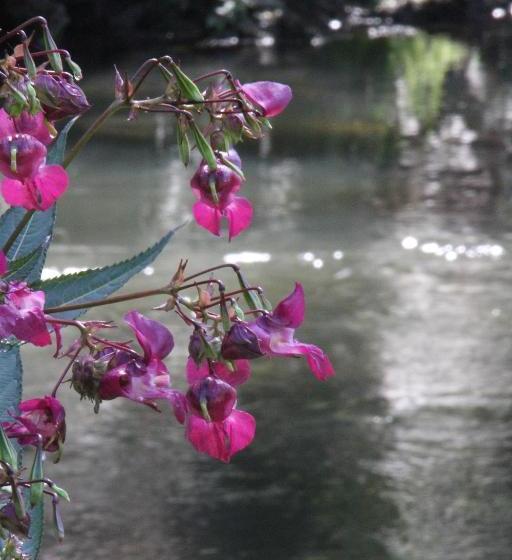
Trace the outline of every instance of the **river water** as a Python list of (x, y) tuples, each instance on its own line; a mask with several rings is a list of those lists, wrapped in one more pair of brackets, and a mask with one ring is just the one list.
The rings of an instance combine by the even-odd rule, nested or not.
[[(511, 342), (512, 208), (510, 203), (512, 104), (512, 67), (501, 37), (490, 37), (473, 47), (442, 36), (419, 35), (378, 39), (352, 38), (301, 51), (245, 50), (182, 58), (192, 75), (215, 67), (230, 67), (244, 82), (265, 78), (291, 83), (295, 102), (274, 123), (274, 131), (259, 145), (246, 143), (240, 149), (247, 178), (244, 193), (255, 205), (254, 227), (229, 244), (190, 224), (180, 230), (159, 260), (126, 289), (160, 286), (169, 278), (181, 257), (189, 257), (191, 272), (228, 260), (241, 262), (252, 283), (262, 285), (275, 303), (300, 279), (307, 293), (307, 317), (298, 337), (323, 347), (332, 358), (338, 375), (324, 384), (315, 381), (302, 360), (255, 361), (252, 381), (240, 393), (240, 407), (255, 415), (258, 425), (255, 443), (226, 466), (198, 454), (184, 441), (183, 431), (167, 411), (159, 415), (128, 401), (103, 403), (99, 416), (66, 387), (61, 392), (68, 411), (68, 438), (62, 463), (48, 466), (48, 474), (69, 490), (73, 503), (63, 506), (67, 537), (60, 545), (48, 526), (41, 558), (82, 560), (116, 558), (330, 560), (510, 560), (512, 544), (512, 346)], [(178, 160), (169, 121), (152, 115), (131, 123), (115, 119), (71, 167), (72, 187), (60, 206), (56, 236), (44, 274), (109, 263), (135, 253), (190, 217), (193, 198), (187, 183), (192, 170), (184, 170)], [(62, 365), (27, 347), (25, 354), (25, 395), (46, 393)], [(177, 386), (182, 386), (187, 332), (171, 313), (163, 318), (178, 341), (169, 363)], [(94, 73), (84, 84), (101, 104), (111, 76)], [(92, 311), (88, 317), (119, 320), (129, 305)], [(138, 307), (148, 312), (155, 300)]]

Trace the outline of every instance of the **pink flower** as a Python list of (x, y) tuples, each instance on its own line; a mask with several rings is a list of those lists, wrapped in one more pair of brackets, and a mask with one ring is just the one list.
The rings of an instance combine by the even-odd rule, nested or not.
[(45, 295), (43, 291), (33, 291), (23, 282), (3, 283), (2, 289), (4, 298), (4, 303), (0, 305), (0, 338), (6, 338), (14, 335), (19, 340), (29, 342), (37, 346), (45, 346), (51, 344), (51, 338), (46, 323), (44, 312)]
[(12, 206), (18, 206), (30, 210), (45, 210), (51, 207), (60, 196), (66, 191), (68, 184), (68, 177), (66, 172), (60, 165), (45, 165), (45, 160), (47, 153), (45, 145), (34, 137), (27, 134), (16, 134), (12, 136), (6, 136), (0, 139), (0, 171), (7, 177), (1, 181), (1, 192), (6, 202)]
[(59, 451), (65, 439), (66, 433), (65, 410), (59, 400), (50, 396), (22, 401), (19, 406), (19, 414), (14, 416), (14, 422), (3, 422), (2, 426), (6, 434), (10, 438), (17, 438), (19, 445), (32, 445), (37, 446), (39, 442), (39, 436), (41, 436), (43, 449), (50, 452)]
[(228, 231), (230, 240), (246, 229), (251, 223), (253, 211), (251, 204), (246, 198), (235, 196), (241, 186), (241, 177), (226, 165), (218, 164), (215, 170), (210, 170), (207, 164), (201, 163), (191, 181), (191, 187), (198, 200), (194, 205), (193, 210), (194, 217), (198, 224), (215, 235), (220, 236), (221, 219), (226, 218), (229, 226)]
[(22, 134), (27, 134), (35, 138), (45, 145), (49, 145), (53, 139), (50, 133), (46, 119), (43, 112), (32, 115), (27, 111), (22, 112), (20, 116), (14, 118), (10, 116), (4, 109), (0, 109), (0, 138), (11, 135)]
[(167, 328), (157, 321), (148, 318), (136, 311), (131, 311), (124, 316), (125, 321), (134, 333), (143, 351), (143, 355), (131, 352), (106, 348), (102, 353), (101, 358), (109, 362), (107, 370), (101, 378), (99, 383), (98, 396), (103, 400), (112, 400), (120, 396), (146, 405), (158, 410), (155, 400), (165, 399), (173, 406), (176, 417), (182, 424), (185, 413), (183, 396), (176, 390), (171, 389), (169, 371), (162, 360), (170, 353), (174, 345), (173, 337)]
[(221, 362), (209, 361), (204, 361), (198, 366), (193, 359), (189, 358), (187, 362), (187, 382), (191, 385), (211, 374), (234, 387), (236, 387), (246, 382), (249, 378), (251, 372), (249, 362), (244, 359), (238, 359), (233, 362), (233, 371), (225, 364)]
[(195, 448), (199, 451), (224, 462), (229, 462), (232, 456), (249, 445), (254, 438), (256, 425), (254, 417), (247, 412), (235, 410), (236, 398), (236, 391), (232, 385), (213, 375), (209, 375), (206, 367), (206, 376), (194, 382), (189, 389), (186, 396), (188, 413), (186, 423), (186, 437)]
[(246, 84), (238, 84), (241, 89), (250, 102), (258, 108), (262, 113), (264, 117), (274, 117), (281, 113), (288, 105), (292, 98), (292, 89), (287, 85), (275, 82), (267, 81), (260, 81)]
[[(301, 356), (305, 357), (312, 372), (318, 379), (323, 381), (334, 375), (334, 369), (327, 355), (317, 346), (300, 342), (294, 338), (295, 330), (303, 323), (305, 310), (305, 300), (302, 284), (296, 283), (294, 291), (281, 301), (271, 313), (262, 316), (252, 322), (245, 324), (258, 338), (260, 348), (263, 354), (271, 356)], [(231, 353), (235, 351), (231, 348)]]

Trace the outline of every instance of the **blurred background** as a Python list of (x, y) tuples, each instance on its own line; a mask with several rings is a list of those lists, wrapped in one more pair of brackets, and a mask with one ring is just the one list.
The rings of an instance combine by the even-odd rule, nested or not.
[[(190, 75), (227, 67), (243, 82), (267, 79), (291, 84), (295, 99), (264, 140), (240, 146), (247, 182), (243, 189), (256, 208), (253, 227), (230, 244), (190, 224), (179, 232), (161, 258), (128, 286), (133, 289), (158, 286), (167, 280), (182, 256), (190, 258), (190, 272), (225, 261), (241, 263), (253, 284), (263, 284), (274, 303), (291, 290), (295, 279), (304, 283), (309, 306), (299, 338), (325, 348), (335, 364), (337, 376), (323, 385), (315, 380), (302, 360), (255, 361), (253, 379), (240, 393), (240, 407), (257, 416), (258, 428), (256, 442), (226, 466), (198, 454), (183, 440), (183, 431), (166, 410), (160, 415), (127, 401), (104, 402), (98, 415), (67, 388), (61, 392), (68, 409), (68, 439), (62, 461), (49, 475), (70, 491), (72, 503), (63, 507), (68, 537), (60, 545), (48, 527), (41, 558), (83, 560), (116, 558), (330, 560), (509, 560), (512, 547), (512, 351), (510, 326), (512, 267), (512, 23), (509, 3), (471, 0), (441, 2), (311, 1), (273, 0), (78, 1), (36, 0), (4, 5), (1, 26), (7, 29), (35, 14), (45, 15), (86, 73), (82, 85), (94, 106), (75, 127), (76, 136), (110, 102), (113, 91), (112, 63), (132, 73), (146, 57), (170, 52)], [(141, 116), (130, 124), (121, 116), (110, 121), (70, 168), (72, 187), (60, 205), (55, 239), (44, 275), (107, 264), (135, 253), (190, 217), (193, 198), (188, 183), (196, 162), (187, 170), (179, 163), (172, 120), (160, 115)], [(27, 397), (43, 394), (63, 367), (32, 348), (25, 348), (25, 393)], [(153, 314), (166, 322), (179, 342), (168, 362), (176, 385), (182, 388), (188, 333), (174, 317)], [(128, 304), (90, 312), (87, 317), (120, 320)], [(146, 311), (158, 300), (140, 305)]]

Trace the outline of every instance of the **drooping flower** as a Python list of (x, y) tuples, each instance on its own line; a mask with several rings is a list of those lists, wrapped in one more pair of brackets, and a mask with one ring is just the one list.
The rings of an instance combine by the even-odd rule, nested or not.
[(112, 400), (120, 396), (146, 405), (158, 410), (155, 400), (164, 399), (171, 403), (177, 418), (180, 422), (184, 422), (184, 402), (183, 397), (178, 391), (171, 389), (169, 372), (163, 360), (171, 351), (174, 345), (173, 337), (167, 328), (157, 321), (148, 318), (136, 311), (131, 311), (124, 316), (125, 321), (134, 333), (143, 351), (143, 355), (130, 351), (121, 350), (107, 347), (95, 358), (107, 361), (106, 370), (99, 381), (98, 395), (101, 400)]
[(51, 396), (22, 401), (19, 406), (19, 414), (13, 416), (13, 422), (3, 422), (2, 426), (6, 434), (10, 438), (17, 438), (19, 445), (30, 445), (37, 446), (39, 443), (39, 435), (42, 439), (42, 448), (49, 452), (59, 451), (64, 443), (66, 434), (65, 410), (59, 400)]
[(220, 236), (221, 219), (225, 218), (228, 222), (228, 231), (230, 240), (246, 229), (251, 223), (253, 211), (251, 203), (246, 199), (235, 195), (239, 190), (242, 182), (240, 176), (227, 166), (223, 164), (218, 164), (216, 170), (210, 170), (207, 164), (202, 162), (191, 180), (191, 188), (198, 199), (193, 208), (193, 214), (198, 224), (215, 235)]
[(288, 105), (292, 98), (292, 90), (288, 85), (269, 81), (260, 81), (256, 82), (243, 84), (238, 83), (240, 88), (251, 103), (259, 109), (264, 117), (274, 117), (281, 113)]
[(248, 413), (235, 409), (236, 399), (236, 391), (233, 386), (219, 378), (211, 375), (207, 375), (192, 384), (186, 395), (188, 412), (186, 423), (186, 437), (198, 451), (224, 462), (229, 462), (232, 456), (249, 445), (254, 438), (256, 425), (254, 417)]
[(52, 121), (67, 117), (74, 116), (82, 113), (89, 109), (90, 105), (82, 89), (77, 85), (60, 76), (45, 74), (38, 74), (34, 83), (37, 94), (47, 118)]
[(60, 196), (66, 191), (68, 184), (68, 177), (66, 172), (60, 165), (46, 165), (45, 160), (47, 153), (45, 145), (30, 134), (16, 134), (0, 138), (0, 170), (5, 176), (1, 183), (1, 192), (6, 202), (12, 206), (18, 206), (30, 210), (46, 210), (51, 207)]
[(52, 142), (53, 138), (43, 112), (32, 115), (27, 111), (22, 112), (18, 117), (11, 117), (4, 109), (0, 109), (0, 138), (11, 135), (22, 134), (27, 134), (33, 137), (46, 146)]
[[(254, 333), (258, 339), (260, 348), (263, 354), (270, 356), (304, 356), (312, 372), (318, 379), (323, 381), (334, 375), (334, 369), (329, 359), (322, 349), (314, 345), (303, 343), (295, 339), (295, 329), (301, 325), (304, 319), (305, 307), (304, 292), (301, 283), (296, 283), (294, 291), (281, 301), (272, 312), (262, 316), (250, 323), (245, 323), (246, 327)], [(229, 349), (232, 357), (235, 353), (236, 348), (232, 344)], [(244, 351), (244, 345), (242, 345), (240, 351), (246, 357), (250, 357)]]
[(23, 282), (4, 282), (0, 289), (0, 293), (3, 291), (4, 303), (0, 305), (0, 338), (7, 338), (14, 335), (19, 340), (29, 342), (37, 346), (45, 346), (51, 344), (51, 339), (46, 322), (44, 311), (45, 295), (43, 291), (33, 291)]

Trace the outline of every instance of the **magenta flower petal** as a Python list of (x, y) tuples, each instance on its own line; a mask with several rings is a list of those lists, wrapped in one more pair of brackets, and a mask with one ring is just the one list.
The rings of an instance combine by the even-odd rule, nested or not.
[(253, 214), (253, 208), (251, 203), (246, 199), (242, 197), (234, 197), (232, 201), (226, 206), (224, 212), (229, 224), (229, 240), (238, 235), (243, 231), (250, 226)]
[(317, 379), (324, 381), (333, 376), (335, 373), (334, 369), (327, 355), (318, 347), (311, 344), (306, 344), (296, 341), (290, 344), (285, 343), (271, 344), (272, 351), (275, 355), (290, 356), (297, 356), (301, 355), (305, 357), (310, 369)]
[(16, 134), (16, 129), (15, 129), (13, 120), (7, 113), (4, 109), (0, 109), (0, 137)]
[(137, 311), (133, 310), (124, 315), (124, 320), (131, 328), (144, 352), (144, 358), (147, 363), (154, 359), (160, 360), (167, 356), (172, 350), (174, 346), (174, 341), (171, 333), (164, 325), (159, 322), (146, 317)]
[[(248, 360), (236, 360), (232, 362), (234, 366), (234, 371), (231, 371), (226, 365), (221, 362), (213, 362), (212, 365), (213, 374), (220, 379), (235, 387), (244, 383), (250, 378), (251, 370)], [(196, 364), (193, 359), (189, 357), (186, 365), (187, 382), (191, 385), (211, 374), (207, 361), (203, 361), (200, 365)]]
[(168, 399), (177, 420), (180, 424), (184, 424), (186, 417), (187, 408), (186, 404), (186, 400), (184, 395), (178, 391), (174, 390), (170, 390), (168, 393)]
[(0, 138), (0, 172), (9, 178), (21, 180), (31, 177), (36, 174), (45, 160), (47, 153), (46, 147), (42, 143), (32, 136), (27, 134), (16, 134)]
[(249, 379), (251, 372), (249, 361), (244, 359), (242, 359), (233, 361), (234, 371), (231, 371), (223, 362), (213, 362), (213, 369), (216, 376), (234, 387), (238, 386), (244, 383)]
[(305, 312), (305, 299), (303, 287), (300, 283), (296, 283), (294, 291), (282, 300), (275, 308), (272, 313), (272, 318), (284, 327), (297, 328), (303, 323)]
[(43, 112), (37, 113), (36, 115), (32, 115), (27, 111), (23, 111), (19, 117), (13, 119), (14, 121), (14, 127), (17, 133), (29, 134), (45, 145), (49, 145), (53, 139), (51, 135)]
[(64, 193), (67, 189), (68, 185), (68, 176), (64, 168), (58, 165), (42, 166), (33, 178), (40, 200), (36, 200), (36, 206), (29, 209), (45, 210), (49, 209)]
[(45, 145), (50, 144), (53, 139), (50, 133), (43, 112), (32, 115), (27, 111), (22, 112), (19, 117), (10, 117), (4, 109), (0, 109), (0, 137), (18, 134), (27, 134), (32, 136)]
[(251, 415), (243, 411), (233, 410), (229, 416), (222, 422), (209, 422), (195, 415), (189, 415), (187, 419), (186, 432), (186, 437), (197, 450), (219, 460), (225, 462), (229, 462), (232, 456), (246, 447), (251, 443), (254, 437), (256, 425), (255, 420)]
[(7, 204), (17, 207), (22, 207), (28, 210), (46, 210), (51, 207), (62, 194), (67, 190), (68, 182), (68, 176), (65, 170), (61, 166), (56, 165), (42, 166), (33, 177), (22, 180), (3, 178), (1, 185), (1, 192), (3, 197)]
[(220, 236), (220, 226), (221, 214), (220, 210), (209, 205), (201, 201), (197, 201), (193, 207), (193, 214), (196, 221), (200, 226), (206, 229), (216, 236)]
[(43, 448), (49, 452), (58, 451), (61, 444), (65, 439), (66, 431), (65, 416), (65, 412), (64, 408), (58, 399), (50, 396), (44, 397), (22, 401), (19, 406), (19, 414), (15, 416), (13, 422), (3, 422), (2, 425), (8, 437), (17, 438), (20, 445), (38, 445), (38, 434), (43, 438)]
[(186, 370), (187, 382), (191, 385), (204, 378), (209, 375), (209, 367), (207, 361), (205, 360), (198, 365), (195, 362), (191, 357), (189, 357), (186, 366)]
[(288, 105), (292, 98), (292, 90), (288, 85), (269, 81), (261, 81), (241, 85), (242, 90), (252, 103), (260, 107), (265, 117), (273, 117), (281, 113)]

